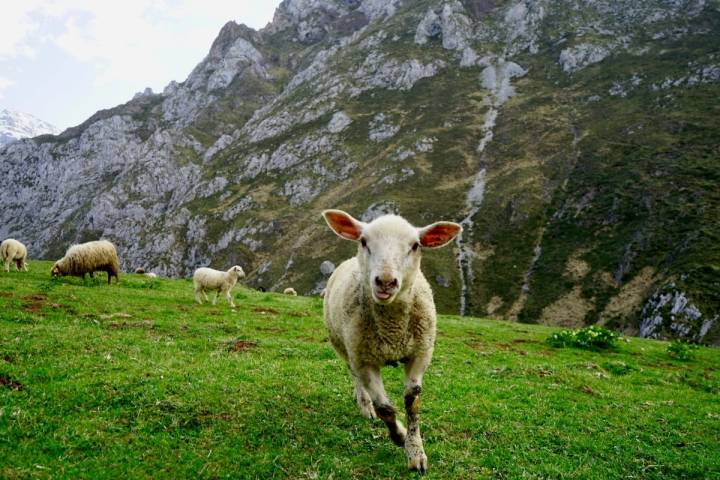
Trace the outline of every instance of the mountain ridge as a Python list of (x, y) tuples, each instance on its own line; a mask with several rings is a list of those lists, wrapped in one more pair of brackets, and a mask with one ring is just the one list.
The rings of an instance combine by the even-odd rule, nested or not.
[(401, 213), (417, 225), (443, 219), (461, 221), (467, 228), (452, 252), (426, 252), (424, 264), (441, 310), (571, 326), (596, 322), (642, 336), (679, 336), (696, 341), (718, 341), (720, 311), (720, 255), (713, 218), (720, 206), (714, 187), (718, 168), (712, 156), (720, 129), (712, 102), (720, 81), (720, 58), (711, 45), (720, 33), (720, 13), (714, 4), (698, 0), (676, 2), (576, 1), (434, 1), (408, 2), (294, 0), (281, 3), (273, 22), (259, 32), (229, 21), (205, 57), (183, 83), (171, 82), (161, 94), (144, 95), (96, 116), (67, 134), (13, 143), (0, 151), (19, 187), (0, 198), (0, 207), (8, 220), (0, 234), (26, 239), (32, 253), (53, 258), (72, 242), (105, 237), (117, 242), (126, 270), (140, 265), (166, 275), (185, 275), (199, 265), (243, 264), (251, 285), (278, 290), (290, 285), (303, 292), (320, 292), (327, 276), (318, 268), (323, 261), (338, 262), (352, 254), (352, 246), (335, 243), (316, 215), (322, 208), (339, 207), (367, 220), (383, 212)]

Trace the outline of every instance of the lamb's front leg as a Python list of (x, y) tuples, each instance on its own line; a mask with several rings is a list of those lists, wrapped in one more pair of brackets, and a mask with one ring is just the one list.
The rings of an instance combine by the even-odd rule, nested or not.
[(427, 471), (427, 456), (425, 455), (422, 438), (420, 433), (419, 424), (420, 395), (422, 390), (422, 378), (426, 369), (430, 362), (432, 351), (421, 356), (412, 358), (406, 363), (405, 368), (404, 401), (407, 418), (407, 433), (404, 446), (408, 462), (408, 468), (412, 470), (416, 470), (423, 474)]
[(228, 290), (225, 291), (225, 295), (228, 302), (231, 308), (236, 308), (236, 305), (235, 305), (229, 288)]
[(396, 417), (396, 411), (386, 394), (380, 373), (379, 367), (374, 366), (357, 369), (356, 373), (362, 385), (368, 393), (372, 401), (375, 412), (380, 419), (385, 423), (388, 428), (391, 440), (398, 446), (403, 446), (405, 441), (406, 433), (406, 429)]

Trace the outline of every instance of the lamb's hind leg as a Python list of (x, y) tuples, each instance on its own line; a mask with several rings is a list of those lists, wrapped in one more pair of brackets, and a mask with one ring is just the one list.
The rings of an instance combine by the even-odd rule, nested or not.
[(380, 372), (378, 367), (365, 367), (356, 372), (362, 386), (369, 395), (372, 401), (375, 412), (380, 419), (385, 423), (388, 428), (391, 440), (398, 446), (403, 446), (406, 438), (406, 431), (401, 422), (396, 419), (396, 412), (385, 391)]
[(424, 474), (427, 470), (427, 456), (425, 455), (422, 438), (420, 434), (419, 423), (419, 418), (420, 396), (422, 389), (422, 378), (431, 358), (431, 352), (420, 357), (412, 358), (405, 364), (404, 401), (408, 426), (404, 445), (409, 469), (418, 471)]

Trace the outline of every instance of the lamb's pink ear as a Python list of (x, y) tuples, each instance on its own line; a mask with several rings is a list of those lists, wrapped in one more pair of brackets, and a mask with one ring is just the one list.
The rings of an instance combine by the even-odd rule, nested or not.
[(462, 230), (461, 225), (451, 222), (437, 222), (419, 229), (420, 244), (424, 247), (431, 248), (436, 248), (444, 246), (456, 237)]
[(340, 210), (324, 210), (322, 214), (327, 223), (336, 234), (342, 238), (350, 240), (357, 241), (361, 236), (364, 223), (357, 220), (347, 213)]

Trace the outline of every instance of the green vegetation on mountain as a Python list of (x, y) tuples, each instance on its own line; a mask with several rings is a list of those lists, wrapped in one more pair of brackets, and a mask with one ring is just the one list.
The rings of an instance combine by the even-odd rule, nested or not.
[(631, 335), (720, 343), (720, 142), (720, 12), (715, 1), (689, 0), (683, 2), (607, 0), (369, 2), (317, 1), (309, 9), (293, 0), (283, 2), (272, 24), (258, 32), (232, 22), (224, 26), (208, 55), (182, 84), (171, 83), (162, 94), (144, 95), (114, 109), (102, 111), (83, 124), (56, 137), (17, 143), (0, 153), (12, 180), (0, 200), (1, 234), (26, 240), (34, 257), (56, 258), (70, 243), (100, 235), (116, 242), (126, 271), (142, 266), (167, 275), (184, 276), (201, 264), (222, 268), (240, 262), (248, 273), (249, 285), (279, 291), (289, 285), (304, 293), (319, 292), (327, 278), (318, 269), (323, 260), (337, 264), (354, 250), (350, 244), (334, 241), (318, 215), (324, 208), (341, 208), (368, 219), (383, 212), (398, 212), (418, 226), (440, 219), (462, 221), (467, 230), (454, 252), (426, 252), (424, 265), (440, 310), (502, 319), (574, 327), (599, 323)]

